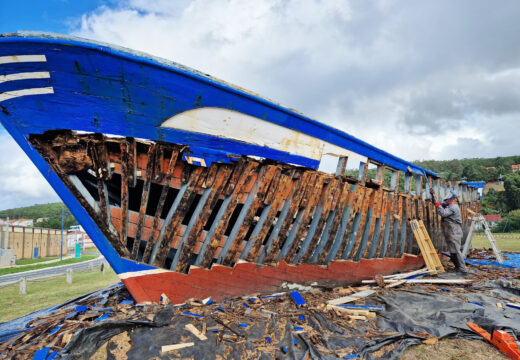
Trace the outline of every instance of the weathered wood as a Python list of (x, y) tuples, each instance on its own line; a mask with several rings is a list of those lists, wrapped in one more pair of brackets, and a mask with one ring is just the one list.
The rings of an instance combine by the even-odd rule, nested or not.
[(120, 235), (119, 239), (121, 244), (125, 245), (127, 240), (128, 216), (129, 197), (128, 188), (129, 181), (128, 158), (128, 142), (123, 140), (120, 144), (121, 156), (121, 214), (120, 231)]
[(176, 269), (179, 272), (187, 272), (188, 263), (194, 247), (196, 244), (199, 235), (210, 216), (212, 211), (216, 204), (232, 172), (231, 166), (225, 165), (212, 164), (212, 168), (218, 169), (218, 173), (212, 184), (212, 188), (206, 204), (205, 210), (200, 213), (190, 233), (184, 246), (181, 251)]
[(127, 152), (128, 156), (127, 158), (128, 180), (128, 185), (133, 188), (136, 186), (137, 178), (137, 163), (136, 165), (137, 160), (136, 147), (135, 139), (130, 137), (126, 137), (127, 147)]
[(147, 158), (146, 178), (143, 187), (140, 207), (137, 225), (136, 226), (136, 233), (132, 253), (132, 258), (137, 259), (139, 249), (142, 235), (145, 217), (147, 208), (150, 189), (152, 181), (154, 177), (153, 171), (155, 166), (155, 160), (156, 156), (157, 148), (156, 144), (152, 144), (148, 149)]
[(163, 186), (156, 210), (153, 224), (151, 229), (151, 233), (149, 241), (147, 242), (142, 261), (146, 264), (150, 258), (151, 252), (154, 242), (158, 241), (160, 233), (161, 225), (161, 221), (160, 217), (163, 211), (165, 201), (167, 197), (168, 192), (170, 188), (170, 183), (172, 179), (173, 175), (174, 169), (176, 165), (179, 153), (177, 149), (173, 149), (171, 157), (170, 157), (166, 174), (163, 178), (165, 183)]
[(101, 154), (105, 151), (100, 147), (104, 147), (104, 141), (100, 144), (96, 144), (91, 147), (91, 155), (96, 171), (96, 178), (98, 191), (99, 201), (100, 208), (103, 216), (104, 222), (106, 226), (111, 227), (111, 217), (110, 210), (108, 206), (109, 202), (108, 197), (108, 193), (106, 184), (104, 181), (104, 174), (106, 174), (106, 166), (103, 161)]
[(222, 217), (216, 229), (212, 239), (205, 252), (201, 262), (201, 267), (208, 267), (211, 263), (219, 245), (223, 237), (229, 221), (239, 200), (239, 196), (242, 192), (242, 188), (250, 182), (258, 166), (258, 162), (250, 162), (244, 161), (243, 167), (239, 165), (233, 173), (224, 191), (227, 196), (231, 196), (230, 202), (225, 213)]

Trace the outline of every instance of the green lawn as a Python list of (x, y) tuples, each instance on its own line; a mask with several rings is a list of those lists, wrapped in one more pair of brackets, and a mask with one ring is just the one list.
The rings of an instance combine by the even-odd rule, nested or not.
[[(495, 239), (499, 248), (503, 251), (507, 251), (520, 252), (520, 233), (492, 233)], [(472, 247), (475, 248), (489, 248), (491, 247), (487, 238), (484, 234), (476, 234), (473, 236)]]
[(53, 256), (55, 257), (49, 257), (33, 259), (26, 259), (16, 260), (16, 265), (25, 265), (43, 262), (57, 259), (60, 257), (56, 256)]
[(56, 262), (47, 264), (36, 264), (28, 266), (20, 267), (16, 267), (6, 268), (0, 269), (0, 276), (10, 274), (27, 271), (32, 270), (45, 268), (75, 263), (81, 262), (94, 259), (100, 255), (84, 255), (78, 259), (74, 258), (66, 259), (60, 262)]
[(27, 295), (19, 295), (19, 284), (11, 285), (1, 288), (0, 305), (0, 322), (8, 321), (41, 309), (64, 302), (68, 300), (108, 286), (119, 282), (117, 275), (109, 267), (103, 276), (97, 267), (96, 270), (85, 272), (74, 272), (72, 284), (67, 284), (65, 275), (49, 279), (32, 281), (27, 282)]

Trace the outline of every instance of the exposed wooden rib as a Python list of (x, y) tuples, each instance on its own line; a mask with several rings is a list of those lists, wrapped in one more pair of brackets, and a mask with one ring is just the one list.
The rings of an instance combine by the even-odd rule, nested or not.
[[(299, 210), (300, 203), (310, 183), (313, 184), (317, 175), (307, 170), (306, 172), (299, 174), (300, 178), (297, 186), (294, 186), (291, 195), (289, 206), (279, 227), (276, 227), (273, 231), (272, 236), (276, 237), (272, 241), (271, 247), (264, 261), (267, 262), (271, 262), (275, 260), (287, 240), (289, 236), (289, 227), (293, 225), (293, 221), (297, 213), (301, 213)], [(275, 234), (275, 230), (278, 230)]]
[(159, 183), (162, 181), (163, 177), (163, 169), (162, 169), (164, 161), (164, 153), (165, 147), (161, 145), (157, 145), (156, 148), (156, 154), (154, 160), (153, 181), (155, 183)]
[(129, 200), (128, 195), (129, 174), (128, 167), (128, 142), (123, 140), (120, 144), (121, 156), (121, 214), (120, 235), (119, 240), (122, 244), (126, 244), (127, 239), (128, 213)]
[(145, 176), (146, 176), (143, 187), (138, 220), (136, 228), (136, 232), (135, 239), (133, 245), (132, 255), (133, 259), (137, 259), (138, 252), (140, 245), (143, 229), (144, 221), (146, 213), (147, 208), (150, 189), (152, 180), (154, 177), (153, 171), (154, 173), (155, 160), (157, 148), (156, 144), (151, 144), (148, 150), (147, 157), (147, 164)]
[(257, 183), (248, 196), (248, 200), (251, 195), (251, 202), (250, 206), (244, 205), (241, 213), (245, 214), (243, 219), (239, 216), (234, 228), (238, 229), (236, 233), (235, 240), (227, 252), (225, 260), (222, 262), (225, 264), (232, 264), (236, 262), (239, 251), (245, 237), (250, 227), (254, 217), (258, 209), (263, 203), (270, 184), (275, 179), (275, 175), (281, 173), (280, 167), (273, 165), (267, 165), (262, 167)]
[(136, 146), (135, 139), (127, 136), (126, 140), (128, 145), (127, 148), (127, 152), (128, 156), (127, 160), (128, 162), (127, 166), (128, 170), (128, 185), (133, 188), (136, 186), (137, 178), (137, 167), (136, 160), (137, 162)]
[(150, 259), (151, 251), (155, 242), (159, 239), (161, 225), (161, 221), (160, 217), (163, 211), (164, 205), (170, 186), (173, 175), (174, 168), (175, 168), (179, 152), (174, 148), (168, 164), (168, 168), (164, 177), (163, 176), (164, 183), (156, 210), (152, 227), (149, 241), (148, 241), (144, 252), (142, 262), (147, 263)]
[(106, 166), (101, 159), (103, 150), (99, 148), (104, 147), (104, 143), (96, 144), (91, 147), (91, 156), (93, 160), (94, 166), (96, 170), (96, 177), (100, 207), (103, 219), (106, 226), (111, 226), (111, 215), (108, 206), (108, 193), (106, 184), (103, 178), (103, 174), (106, 174)]
[[(187, 236), (184, 246), (178, 251), (179, 255), (178, 263), (176, 267), (176, 271), (181, 272), (186, 272), (188, 267), (191, 253), (198, 239), (199, 235), (210, 216), (213, 209), (216, 205), (220, 195), (222, 192), (232, 172), (232, 168), (227, 165), (219, 165), (214, 163), (211, 167), (208, 177), (211, 182), (212, 187), (207, 199), (206, 204), (208, 204), (202, 212), (196, 217), (196, 221), (193, 226), (190, 233), (187, 228), (184, 236)], [(207, 178), (206, 180), (206, 185), (210, 184)], [(202, 249), (202, 246), (199, 253), (199, 256)], [(212, 175), (216, 173), (216, 177)]]
[(344, 241), (345, 245), (339, 257), (344, 260), (348, 258), (352, 251), (355, 245), (355, 242), (358, 236), (361, 222), (363, 216), (362, 211), (364, 204), (368, 202), (368, 199), (365, 198), (367, 188), (356, 186), (356, 200), (353, 206), (349, 221), (349, 225), (347, 226), (348, 232), (348, 236), (346, 236)]
[(228, 223), (238, 202), (238, 199), (243, 187), (250, 182), (259, 163), (249, 161), (241, 160), (239, 164), (235, 169), (227, 186), (224, 192), (229, 198), (225, 213), (222, 216), (217, 227), (215, 228), (213, 236), (205, 251), (204, 255), (199, 264), (203, 267), (208, 267), (211, 263), (219, 245), (222, 240)]
[(373, 217), (372, 217), (374, 202), (375, 204), (375, 197), (377, 192), (373, 189), (365, 189), (365, 192), (363, 206), (361, 210), (361, 217), (358, 231), (357, 236), (354, 241), (354, 245), (352, 249), (345, 259), (350, 258), (354, 259), (355, 261), (359, 261), (364, 250), (369, 237), (370, 225), (372, 221)]
[(208, 168), (195, 167), (191, 173), (187, 183), (188, 185), (178, 206), (176, 213), (175, 213), (167, 226), (160, 243), (159, 249), (154, 264), (159, 267), (162, 267), (167, 257), (173, 235), (179, 224), (180, 224), (196, 195), (207, 174)]

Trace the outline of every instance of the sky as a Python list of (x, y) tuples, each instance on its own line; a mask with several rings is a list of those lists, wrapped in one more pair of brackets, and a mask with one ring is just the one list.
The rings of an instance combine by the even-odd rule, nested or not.
[[(520, 2), (504, 0), (499, 3), (479, 0), (399, 0), (322, 0), (295, 1), (291, 0), (242, 1), (236, 0), (33, 0), (0, 0), (0, 33), (28, 30), (57, 32), (120, 45), (178, 62), (240, 86), (302, 112), (310, 117), (340, 129), (407, 160), (442, 159), (520, 155)], [(0, 130), (0, 161), (3, 165), (0, 180), (0, 209), (59, 200), (51, 188), (5, 132)]]

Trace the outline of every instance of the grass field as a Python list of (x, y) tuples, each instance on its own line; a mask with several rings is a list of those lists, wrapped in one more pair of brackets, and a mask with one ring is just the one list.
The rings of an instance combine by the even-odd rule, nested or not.
[(30, 281), (27, 284), (27, 295), (19, 295), (19, 284), (10, 285), (0, 288), (0, 322), (5, 322), (44, 308), (64, 302), (68, 300), (108, 286), (120, 282), (117, 276), (110, 267), (106, 270), (104, 276), (98, 269), (87, 272), (74, 272), (72, 284), (67, 284), (65, 275), (49, 279)]
[(16, 267), (6, 268), (0, 269), (0, 276), (10, 274), (27, 271), (57, 266), (76, 263), (94, 259), (100, 255), (84, 255), (78, 259), (74, 258), (66, 259), (60, 262), (57, 262), (45, 264), (36, 264), (28, 266), (20, 267)]
[(25, 265), (38, 263), (47, 261), (54, 260), (60, 258), (57, 256), (53, 256), (55, 257), (48, 257), (33, 259), (24, 259), (16, 260), (16, 265)]
[[(503, 251), (507, 251), (520, 252), (520, 233), (492, 233), (495, 239), (499, 248)], [(473, 236), (472, 247), (475, 248), (489, 248), (491, 247), (487, 238), (484, 234), (476, 234)]]

